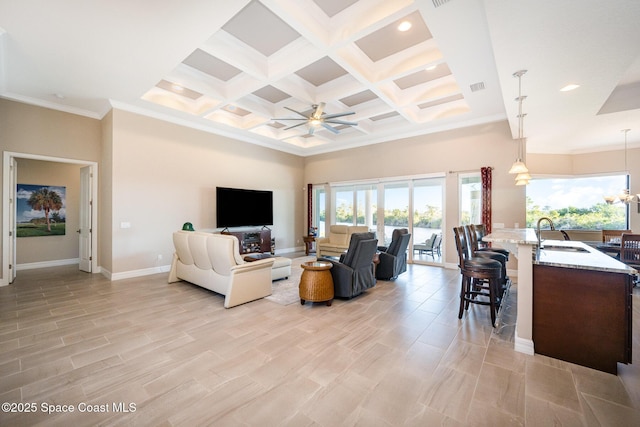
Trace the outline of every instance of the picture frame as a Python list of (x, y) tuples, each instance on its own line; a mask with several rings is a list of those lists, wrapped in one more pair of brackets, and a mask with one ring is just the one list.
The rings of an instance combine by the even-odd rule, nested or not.
[(16, 237), (31, 237), (60, 236), (66, 234), (66, 187), (61, 186), (24, 184), (17, 184), (16, 193)]

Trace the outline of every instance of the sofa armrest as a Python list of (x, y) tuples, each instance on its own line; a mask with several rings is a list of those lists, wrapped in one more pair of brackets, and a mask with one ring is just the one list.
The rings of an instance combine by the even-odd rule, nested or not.
[(172, 259), (171, 267), (170, 270), (169, 274), (168, 283), (173, 283), (181, 280), (177, 277), (177, 267), (178, 257), (176, 253), (174, 253)]
[(330, 241), (329, 237), (318, 237), (320, 238), (316, 238), (316, 244), (321, 243), (325, 243)]
[(236, 274), (240, 274), (244, 272), (252, 271), (264, 268), (272, 268), (273, 264), (274, 264), (275, 260), (274, 258), (266, 258), (264, 259), (250, 262), (246, 262), (243, 264), (236, 265), (231, 267), (230, 271)]

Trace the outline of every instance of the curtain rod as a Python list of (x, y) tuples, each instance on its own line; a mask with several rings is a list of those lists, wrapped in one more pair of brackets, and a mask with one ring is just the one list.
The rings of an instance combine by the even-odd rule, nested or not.
[[(451, 170), (448, 172), (450, 174), (461, 173), (480, 172), (480, 169), (472, 169), (470, 170), (459, 170), (455, 171)], [(494, 167), (491, 166), (487, 167), (491, 170), (494, 170)]]

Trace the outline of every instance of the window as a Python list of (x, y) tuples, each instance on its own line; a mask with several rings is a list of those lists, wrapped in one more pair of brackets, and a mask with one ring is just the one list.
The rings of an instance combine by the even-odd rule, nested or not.
[(377, 195), (377, 186), (375, 185), (362, 185), (356, 186), (356, 204), (357, 210), (356, 225), (365, 225), (369, 227), (369, 229), (375, 229), (376, 219)]
[(551, 218), (557, 229), (628, 229), (628, 206), (621, 203), (607, 204), (604, 200), (605, 195), (615, 195), (621, 193), (621, 189), (628, 188), (628, 175), (614, 175), (610, 176), (601, 176), (566, 178), (556, 178), (532, 179), (526, 189), (527, 209), (527, 227), (535, 227), (538, 219), (543, 216)]
[(391, 241), (393, 230), (397, 228), (407, 228), (409, 225), (409, 184), (406, 182), (388, 183), (384, 184), (384, 216), (383, 220), (384, 230), (384, 240), (379, 235), (379, 240), (383, 241), (385, 246), (389, 245)]
[(333, 193), (335, 197), (335, 203), (333, 203), (334, 209), (335, 224), (342, 225), (354, 225), (354, 190), (353, 186), (345, 186), (343, 187), (336, 187)]
[(422, 179), (413, 181), (413, 211), (412, 232), (414, 248), (412, 256), (414, 261), (437, 262), (442, 262), (441, 251), (440, 253), (436, 250), (430, 252), (420, 248), (429, 242), (433, 234), (442, 235), (443, 217), (444, 189), (444, 178), (437, 177), (433, 178)]
[(376, 216), (375, 214), (377, 203), (377, 188), (376, 184), (364, 184), (360, 185), (337, 186), (333, 188), (334, 204), (334, 212), (335, 224), (350, 225), (366, 225), (371, 229), (375, 229)]
[(312, 220), (313, 226), (317, 228), (317, 236), (325, 236), (326, 212), (326, 192), (324, 186), (320, 185), (313, 185), (313, 192), (312, 207), (313, 211), (312, 216)]
[(480, 173), (474, 173), (472, 174), (461, 174), (459, 179), (460, 191), (460, 212), (459, 225), (475, 224), (479, 224), (482, 222), (481, 213), (481, 197), (482, 187)]

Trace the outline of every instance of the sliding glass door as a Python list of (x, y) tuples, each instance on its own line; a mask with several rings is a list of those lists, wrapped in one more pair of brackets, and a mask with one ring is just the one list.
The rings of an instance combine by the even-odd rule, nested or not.
[(379, 234), (378, 238), (381, 245), (388, 246), (391, 242), (392, 233), (395, 228), (409, 228), (409, 182), (401, 182), (397, 183), (384, 183), (384, 206), (383, 229), (383, 236)]
[(319, 237), (327, 234), (329, 224), (363, 225), (376, 232), (380, 246), (388, 246), (391, 242), (393, 230), (397, 228), (407, 228), (412, 235), (408, 253), (408, 261), (422, 263), (442, 263), (442, 247), (437, 244), (433, 247), (427, 246), (433, 243), (432, 235), (442, 235), (444, 196), (444, 176), (423, 178), (408, 178), (392, 181), (323, 186), (314, 186), (313, 215), (313, 224), (318, 227)]
[(435, 178), (422, 179), (413, 181), (413, 222), (412, 220), (413, 250), (412, 254), (414, 262), (419, 263), (442, 262), (442, 237), (443, 215), (444, 191), (444, 178), (439, 177)]

